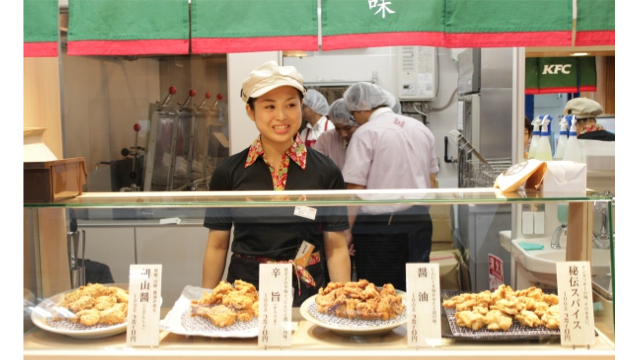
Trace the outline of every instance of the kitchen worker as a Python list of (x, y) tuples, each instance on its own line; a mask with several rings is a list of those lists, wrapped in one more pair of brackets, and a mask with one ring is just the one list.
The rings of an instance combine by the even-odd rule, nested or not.
[(329, 105), (325, 97), (319, 92), (313, 89), (309, 89), (303, 100), (303, 108), (302, 112), (303, 116), (303, 120), (307, 123), (305, 128), (301, 132), (301, 136), (306, 147), (312, 147), (323, 132), (334, 129), (334, 125), (326, 116), (329, 110)]
[[(294, 289), (293, 306), (300, 306), (305, 299), (315, 294), (330, 281), (324, 277), (324, 265), (325, 261), (332, 281), (341, 282), (350, 282), (350, 262), (344, 232), (349, 227), (346, 207), (341, 206), (312, 208), (306, 207), (300, 206), (274, 207), (219, 207), (206, 209), (204, 226), (210, 229), (203, 264), (203, 287), (211, 289), (220, 283), (225, 268), (232, 227), (234, 228), (231, 256), (226, 280), (231, 283), (240, 278), (259, 287), (259, 264), (264, 263), (292, 263), (304, 240), (315, 247), (306, 267), (292, 265), (292, 285)], [(269, 61), (252, 71), (242, 84), (241, 98), (246, 104), (246, 112), (259, 131), (259, 135), (248, 148), (223, 160), (213, 172), (209, 189), (213, 191), (234, 191), (269, 190), (275, 193), (284, 190), (306, 190), (345, 189), (344, 181), (339, 168), (326, 156), (305, 146), (298, 132), (302, 116), (302, 100), (306, 92), (301, 74), (292, 66), (280, 66), (274, 61)]]
[[(427, 189), (435, 186), (435, 175), (439, 169), (436, 156), (434, 135), (423, 123), (410, 117), (394, 113), (391, 109), (392, 104), (382, 88), (373, 84), (361, 82), (350, 86), (344, 94), (346, 109), (351, 112), (359, 126), (350, 140), (343, 172), (348, 189), (408, 189)], [(349, 207), (349, 219), (352, 226), (347, 241), (351, 235), (355, 251), (355, 266), (358, 278), (365, 279), (380, 285), (391, 283), (397, 289), (406, 290), (405, 263), (429, 262), (433, 229), (428, 206), (401, 204), (354, 207)], [(412, 196), (398, 195), (398, 199)]]
[(586, 98), (575, 98), (568, 101), (564, 109), (564, 115), (575, 115), (576, 119), (576, 132), (578, 136), (578, 139), (590, 140), (615, 141), (615, 134), (605, 130), (604, 127), (596, 122), (596, 117), (604, 112), (599, 102)]
[(350, 114), (346, 109), (344, 99), (338, 99), (331, 104), (327, 116), (336, 128), (329, 130), (321, 134), (313, 148), (332, 159), (337, 165), (341, 170), (344, 165), (346, 157), (347, 147), (351, 138), (353, 133), (357, 130), (358, 125)]

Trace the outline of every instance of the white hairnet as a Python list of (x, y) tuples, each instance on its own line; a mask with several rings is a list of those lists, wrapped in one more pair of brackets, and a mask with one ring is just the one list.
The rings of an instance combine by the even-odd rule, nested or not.
[(350, 86), (345, 92), (343, 96), (345, 100), (345, 104), (348, 111), (368, 111), (380, 106), (392, 106), (387, 95), (385, 90), (374, 84), (362, 82)]
[(338, 99), (332, 103), (329, 109), (328, 116), (331, 121), (335, 124), (354, 126), (359, 125), (355, 121), (350, 113), (346, 110), (345, 103), (344, 99)]
[(391, 108), (393, 112), (397, 114), (401, 114), (401, 106), (400, 102), (395, 96), (385, 89), (382, 90), (387, 94), (389, 100), (388, 100), (391, 105), (388, 104)]
[(329, 105), (325, 97), (319, 92), (312, 89), (308, 89), (303, 99), (303, 103), (311, 109), (314, 113), (324, 116), (328, 114), (329, 109)]

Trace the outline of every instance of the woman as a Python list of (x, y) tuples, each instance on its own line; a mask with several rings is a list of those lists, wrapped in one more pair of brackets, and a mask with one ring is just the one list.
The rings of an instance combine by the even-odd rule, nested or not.
[(597, 102), (587, 98), (575, 98), (568, 101), (564, 109), (564, 114), (574, 115), (576, 118), (576, 131), (579, 139), (584, 140), (615, 141), (615, 134), (607, 131), (602, 125), (597, 124), (596, 117), (602, 114), (603, 112), (601, 105)]
[[(293, 261), (304, 240), (316, 247), (305, 268), (293, 266), (295, 275), (291, 281), (295, 291), (293, 306), (299, 306), (307, 298), (314, 294), (329, 281), (324, 275), (325, 256), (331, 281), (346, 282), (350, 280), (350, 262), (343, 231), (349, 227), (345, 207), (319, 207), (313, 219), (294, 214), (294, 207), (272, 207), (268, 208), (242, 207), (238, 208), (207, 208), (204, 226), (210, 229), (203, 265), (203, 288), (213, 288), (222, 280), (230, 239), (230, 229), (234, 226), (234, 236), (231, 259), (226, 280), (230, 282), (240, 279), (258, 286), (260, 263), (288, 263)], [(260, 133), (251, 146), (240, 152), (227, 158), (215, 170), (210, 181), (210, 191), (293, 190), (346, 189), (340, 170), (330, 159), (314, 150), (305, 147), (298, 133), (302, 117), (302, 99), (306, 91), (303, 85), (302, 77), (294, 67), (277, 65), (276, 61), (270, 61), (255, 69), (243, 83), (241, 97), (246, 103), (246, 111)]]

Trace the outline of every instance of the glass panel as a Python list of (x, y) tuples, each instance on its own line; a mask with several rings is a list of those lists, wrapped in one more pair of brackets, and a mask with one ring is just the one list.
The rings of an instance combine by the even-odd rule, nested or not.
[(192, 207), (211, 207), (232, 205), (237, 207), (278, 206), (297, 204), (303, 204), (309, 206), (356, 205), (409, 204), (491, 204), (533, 202), (552, 202), (608, 200), (612, 197), (589, 191), (585, 192), (556, 192), (545, 194), (540, 192), (530, 191), (507, 193), (492, 189), (475, 188), (471, 189), (396, 190), (322, 191), (239, 191), (219, 192), (125, 193), (87, 193), (72, 199), (55, 203), (37, 204), (24, 204), (25, 207), (67, 207), (71, 208), (98, 207), (112, 208), (127, 207), (162, 207), (169, 206)]

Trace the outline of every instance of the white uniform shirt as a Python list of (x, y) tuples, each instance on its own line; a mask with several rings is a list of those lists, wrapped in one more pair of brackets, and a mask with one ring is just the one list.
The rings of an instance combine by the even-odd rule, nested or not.
[(308, 123), (301, 133), (301, 137), (303, 141), (307, 147), (312, 147), (322, 133), (331, 129), (334, 129), (335, 127), (332, 122), (327, 119), (326, 116), (322, 116), (314, 126)]
[[(439, 170), (435, 148), (435, 139), (432, 133), (424, 124), (413, 118), (393, 113), (389, 107), (383, 107), (373, 112), (367, 123), (360, 125), (357, 131), (353, 134), (348, 147), (345, 164), (342, 169), (345, 182), (364, 186), (368, 189), (430, 189), (430, 174), (434, 174)], [(363, 207), (361, 210), (371, 214), (376, 214), (406, 210), (410, 205)], [(398, 194), (397, 198), (408, 198)]]
[(316, 143), (314, 144), (313, 149), (314, 149), (327, 156), (335, 162), (342, 171), (345, 162), (347, 149), (347, 143), (334, 128), (321, 134)]

